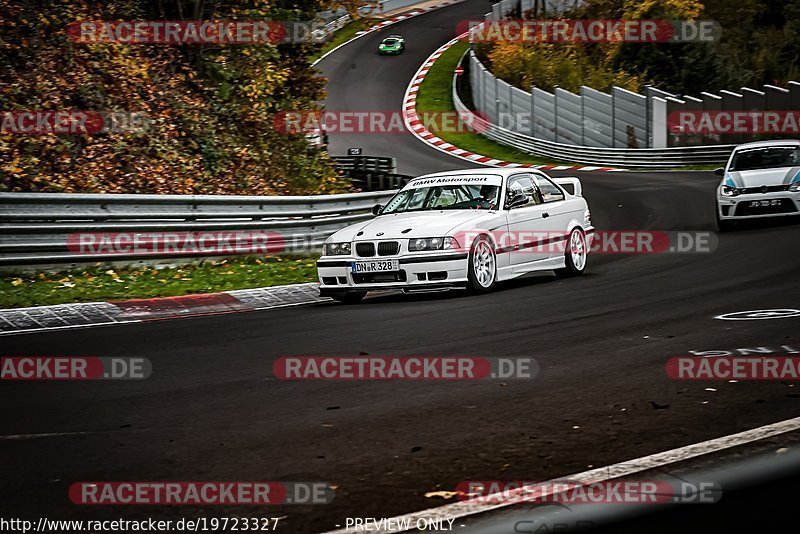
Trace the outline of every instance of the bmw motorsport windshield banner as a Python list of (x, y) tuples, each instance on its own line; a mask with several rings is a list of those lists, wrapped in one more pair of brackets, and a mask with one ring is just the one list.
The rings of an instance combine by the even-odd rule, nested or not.
[(449, 176), (435, 177), (415, 180), (409, 183), (405, 188), (408, 189), (424, 187), (463, 185), (484, 185), (501, 186), (502, 182), (501, 177), (496, 175), (491, 175), (487, 176)]

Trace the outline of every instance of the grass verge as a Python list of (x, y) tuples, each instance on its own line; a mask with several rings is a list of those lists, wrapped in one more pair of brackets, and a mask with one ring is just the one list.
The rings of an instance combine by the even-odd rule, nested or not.
[[(455, 111), (452, 95), (452, 83), (453, 73), (460, 59), (469, 47), (469, 43), (459, 42), (447, 50), (432, 66), (421, 85), (417, 97), (417, 112), (421, 114), (425, 112), (446, 112)], [(529, 154), (495, 142), (477, 133), (467, 132), (463, 133), (432, 131), (438, 137), (462, 149), (478, 154), (505, 161), (520, 163), (565, 165), (570, 163), (562, 161), (556, 161)], [(712, 170), (720, 166), (719, 164), (668, 168), (663, 170)], [(631, 168), (633, 170), (653, 170)], [(584, 164), (571, 163), (576, 166)]]
[(364, 18), (350, 22), (334, 33), (333, 39), (325, 44), (314, 54), (309, 58), (312, 63), (331, 50), (356, 36), (357, 32), (365, 29), (377, 23), (377, 19)]
[(71, 303), (174, 296), (317, 281), (315, 257), (244, 257), (173, 267), (147, 267), (141, 266), (120, 268), (94, 267), (54, 273), (6, 272), (0, 274), (0, 308), (12, 308)]
[[(469, 43), (459, 42), (452, 46), (434, 63), (420, 86), (416, 102), (417, 112), (421, 114), (427, 112), (435, 113), (455, 111), (452, 95), (452, 85), (453, 73), (460, 59), (469, 47)], [(462, 149), (478, 154), (501, 160), (520, 163), (543, 164), (555, 163), (553, 161), (532, 155), (494, 142), (479, 134), (471, 132), (454, 132), (431, 131), (442, 139)]]

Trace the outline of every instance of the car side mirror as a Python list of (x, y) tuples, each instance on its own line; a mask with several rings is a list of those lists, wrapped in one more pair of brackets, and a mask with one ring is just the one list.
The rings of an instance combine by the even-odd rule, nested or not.
[(724, 168), (718, 168), (714, 170), (714, 174), (718, 176), (724, 176), (725, 173)]
[(373, 206), (371, 212), (372, 210), (373, 215), (377, 215), (376, 216), (380, 214), (382, 209), (383, 209), (383, 205), (379, 204), (377, 204)]
[(529, 201), (528, 196), (523, 193), (519, 193), (510, 198), (510, 199), (507, 203), (506, 209), (511, 209), (526, 205)]

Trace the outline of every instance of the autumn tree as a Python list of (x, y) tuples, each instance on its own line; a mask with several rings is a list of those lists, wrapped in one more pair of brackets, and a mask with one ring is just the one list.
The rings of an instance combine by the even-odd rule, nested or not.
[(312, 43), (231, 45), (81, 44), (68, 39), (66, 26), (77, 21), (110, 20), (307, 20), (326, 7), (321, 1), (209, 0), (4, 0), (1, 8), (3, 29), (0, 54), (3, 83), (0, 92), (0, 110), (73, 110), (136, 112), (147, 118), (143, 132), (84, 135), (0, 135), (0, 190), (77, 192), (258, 194), (321, 193), (346, 190), (348, 186), (335, 172), (326, 154), (308, 143), (304, 135), (286, 135), (274, 127), (275, 114), (286, 110), (315, 109), (324, 97), (324, 82), (309, 65), (308, 57), (315, 49)]

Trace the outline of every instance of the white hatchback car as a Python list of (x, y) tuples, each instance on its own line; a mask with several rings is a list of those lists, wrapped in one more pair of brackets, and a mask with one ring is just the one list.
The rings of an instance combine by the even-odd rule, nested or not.
[(594, 232), (587, 203), (581, 195), (581, 182), (576, 178), (552, 179), (541, 171), (520, 169), (471, 169), (426, 175), (412, 180), (392, 197), (385, 206), (376, 206), (374, 219), (349, 226), (336, 232), (325, 241), (323, 255), (317, 263), (321, 295), (349, 303), (359, 302), (371, 290), (400, 289), (405, 291), (463, 287), (477, 293), (492, 291), (498, 281), (509, 280), (533, 271), (554, 270), (561, 275), (580, 275), (585, 270)]
[(732, 153), (725, 167), (714, 171), (723, 178), (717, 189), (717, 218), (720, 231), (728, 230), (738, 221), (758, 218), (797, 215), (800, 211), (800, 140), (776, 140), (750, 143), (737, 146)]

